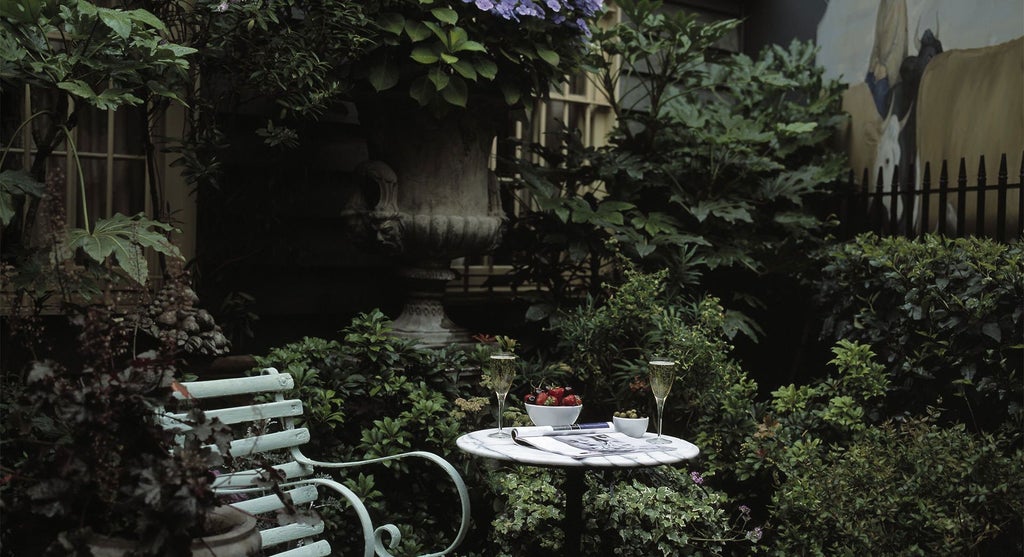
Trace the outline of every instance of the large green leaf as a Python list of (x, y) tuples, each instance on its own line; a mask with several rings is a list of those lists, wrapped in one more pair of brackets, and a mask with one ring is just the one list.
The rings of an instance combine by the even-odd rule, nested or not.
[(679, 228), (679, 223), (673, 216), (660, 212), (652, 212), (647, 215), (640, 215), (631, 219), (631, 223), (634, 227), (643, 231), (652, 236), (664, 233), (675, 233)]
[(143, 9), (136, 9), (125, 12), (132, 20), (139, 22), (158, 30), (162, 30), (166, 28), (166, 26), (163, 21), (153, 14)]
[(505, 82), (500, 82), (499, 86), (506, 103), (510, 106), (517, 104), (521, 100), (523, 92), (521, 88), (516, 84)]
[(97, 96), (88, 84), (80, 80), (71, 80), (57, 83), (57, 87), (63, 90), (67, 91), (73, 95), (89, 100), (93, 99)]
[(559, 65), (560, 59), (559, 55), (554, 51), (548, 49), (542, 48), (537, 48), (537, 55), (543, 60), (551, 66), (556, 67)]
[(400, 35), (405, 28), (406, 30), (406, 20), (401, 14), (395, 13), (386, 13), (378, 15), (377, 22), (381, 28), (389, 33), (396, 35)]
[(701, 222), (705, 221), (709, 216), (715, 216), (731, 223), (739, 221), (746, 222), (752, 222), (751, 208), (750, 204), (744, 201), (722, 199), (720, 200), (702, 200), (689, 209), (690, 213)]
[(14, 196), (29, 195), (40, 198), (44, 195), (44, 185), (35, 180), (26, 172), (22, 170), (5, 170), (0, 173), (0, 224), (5, 226), (10, 223), (15, 214), (14, 201)]
[(476, 71), (479, 75), (488, 80), (492, 80), (496, 77), (498, 70), (496, 63), (487, 59), (474, 60), (473, 64)]
[(792, 122), (794, 123), (781, 124), (777, 124), (776, 129), (782, 133), (787, 133), (796, 135), (810, 132), (816, 129), (818, 125), (817, 122)]
[(431, 29), (418, 20), (406, 20), (404, 28), (405, 32), (413, 42), (419, 42), (424, 40), (431, 35)]
[(446, 88), (441, 91), (442, 97), (450, 104), (461, 107), (466, 107), (468, 100), (468, 87), (466, 82), (461, 77), (453, 76)]
[(98, 8), (98, 14), (101, 21), (117, 34), (121, 39), (126, 39), (130, 36), (132, 28), (132, 20), (124, 11), (107, 8)]
[(478, 42), (470, 40), (465, 40), (453, 45), (453, 50), (460, 51), (467, 51), (486, 52), (486, 47), (482, 44)]
[(413, 81), (409, 90), (410, 97), (417, 101), (420, 106), (427, 106), (435, 98), (437, 91), (432, 81), (425, 76), (422, 76)]
[(377, 91), (383, 91), (395, 86), (398, 82), (400, 77), (400, 73), (397, 65), (392, 64), (387, 60), (382, 58), (369, 70), (368, 79), (372, 87)]
[(431, 14), (438, 20), (445, 23), (453, 25), (457, 23), (458, 19), (458, 14), (452, 8), (435, 8), (431, 10)]
[(450, 78), (448, 74), (439, 66), (433, 66), (428, 72), (428, 77), (433, 84), (435, 88), (439, 91), (445, 88), (449, 82)]
[(460, 60), (450, 65), (462, 76), (473, 81), (476, 81), (478, 76), (474, 65), (469, 60)]
[(122, 105), (136, 106), (143, 103), (144, 101), (127, 90), (114, 88), (110, 88), (105, 90), (92, 100), (92, 104), (97, 108), (101, 110), (111, 110), (116, 109)]
[(410, 56), (413, 60), (421, 64), (433, 64), (438, 62), (440, 58), (436, 46), (418, 46), (411, 52)]
[(146, 247), (173, 258), (182, 259), (179, 249), (169, 241), (165, 234), (175, 230), (172, 226), (148, 218), (141, 214), (130, 217), (118, 213), (109, 218), (98, 220), (91, 233), (85, 229), (75, 228), (67, 231), (67, 245), (69, 252), (73, 253), (80, 248), (91, 258), (99, 263), (113, 255), (119, 267), (138, 283), (145, 284), (148, 278), (148, 264), (144, 253)]

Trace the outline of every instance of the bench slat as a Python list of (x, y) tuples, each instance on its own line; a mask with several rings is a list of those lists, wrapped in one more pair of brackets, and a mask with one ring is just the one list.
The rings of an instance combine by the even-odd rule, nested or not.
[[(230, 444), (230, 453), (232, 457), (247, 456), (256, 453), (278, 450), (298, 446), (306, 443), (311, 439), (307, 428), (298, 428), (234, 440)], [(217, 451), (216, 446), (211, 445), (212, 450)]]
[[(249, 488), (253, 487), (260, 479), (260, 470), (246, 470), (217, 476), (212, 483), (213, 488), (221, 492), (228, 491), (232, 489)], [(285, 479), (290, 480), (301, 478), (311, 475), (315, 471), (310, 467), (294, 461), (271, 467), (278, 471), (283, 475)]]
[[(266, 403), (204, 411), (205, 416), (209, 419), (218, 418), (222, 422), (229, 425), (252, 421), (257, 421), (276, 418), (300, 416), (303, 412), (303, 407), (301, 401), (295, 400), (285, 400)], [(168, 413), (164, 417), (164, 427), (179, 429), (186, 432), (190, 427), (186, 425), (187, 419), (187, 413)]]
[(281, 553), (274, 554), (269, 557), (325, 557), (331, 554), (331, 547), (326, 540), (321, 540), (314, 543), (297, 548), (285, 551)]
[[(231, 505), (248, 513), (255, 515), (271, 512), (285, 508), (285, 504), (281, 500), (276, 494), (272, 494), (235, 503)], [(308, 485), (289, 490), (285, 492), (291, 499), (293, 505), (303, 505), (315, 501), (318, 497), (318, 491), (316, 487), (312, 485)]]
[(183, 382), (182, 384), (188, 392), (189, 398), (176, 390), (173, 394), (177, 399), (193, 398), (200, 399), (266, 392), (277, 392), (289, 390), (294, 387), (294, 380), (290, 374), (271, 374), (258, 376), (191, 382)]
[(262, 540), (262, 547), (265, 548), (287, 542), (314, 536), (321, 534), (324, 530), (324, 523), (321, 521), (314, 525), (303, 524), (295, 523), (267, 529), (260, 532)]

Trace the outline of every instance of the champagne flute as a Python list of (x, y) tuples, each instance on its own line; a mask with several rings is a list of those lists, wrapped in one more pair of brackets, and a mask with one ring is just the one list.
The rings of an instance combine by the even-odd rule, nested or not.
[(500, 352), (491, 355), (489, 359), (490, 380), (496, 396), (498, 405), (498, 431), (491, 433), (488, 437), (499, 438), (509, 438), (509, 434), (504, 432), (502, 426), (502, 419), (506, 398), (516, 371), (516, 356), (510, 353)]
[(667, 444), (672, 442), (662, 438), (663, 412), (666, 399), (670, 392), (675, 378), (677, 363), (666, 358), (654, 357), (648, 362), (650, 388), (655, 397), (658, 417), (657, 426), (657, 437), (648, 440), (649, 443), (660, 444)]

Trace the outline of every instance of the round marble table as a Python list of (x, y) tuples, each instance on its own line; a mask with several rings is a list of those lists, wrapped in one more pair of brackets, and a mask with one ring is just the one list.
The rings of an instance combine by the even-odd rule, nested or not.
[[(476, 456), (526, 465), (562, 468), (566, 470), (565, 492), (566, 496), (565, 528), (566, 540), (566, 555), (579, 555), (582, 522), (583, 473), (589, 469), (649, 467), (674, 464), (696, 457), (699, 453), (699, 448), (687, 441), (678, 438), (662, 435), (672, 443), (666, 446), (669, 450), (654, 452), (635, 453), (583, 458), (579, 459), (547, 452), (515, 443), (511, 438), (492, 438), (488, 436), (497, 430), (493, 428), (464, 434), (457, 439), (457, 446), (465, 452)], [(654, 438), (655, 434), (647, 433), (644, 438)]]

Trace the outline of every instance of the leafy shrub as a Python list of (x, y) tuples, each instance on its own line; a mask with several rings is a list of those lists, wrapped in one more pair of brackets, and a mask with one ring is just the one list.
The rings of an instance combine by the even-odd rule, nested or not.
[(987, 555), (1020, 553), (1020, 520), (1024, 504), (1024, 454), (1019, 450), (1008, 453), (1000, 438), (968, 433), (963, 426), (940, 427), (931, 419), (916, 419), (901, 423), (892, 422), (866, 430), (864, 437), (843, 450), (834, 450), (818, 462), (806, 461), (773, 497), (778, 538), (773, 545), (777, 555)]
[[(667, 271), (647, 273), (627, 268), (623, 284), (609, 288), (605, 303), (590, 300), (582, 306), (564, 314), (552, 329), (558, 337), (564, 360), (586, 384), (585, 394), (587, 402), (601, 405), (597, 415), (610, 415), (615, 409), (638, 404), (630, 385), (646, 380), (646, 360), (654, 353), (672, 358), (681, 364), (672, 394), (667, 400), (665, 433), (692, 432), (687, 436), (699, 444), (711, 470), (728, 470), (746, 433), (753, 431), (751, 408), (757, 386), (729, 355), (731, 348), (725, 337), (725, 313), (716, 299), (710, 297), (685, 305), (673, 302), (666, 292)], [(654, 401), (647, 389), (641, 399), (648, 405)]]
[(750, 544), (760, 540), (762, 529), (758, 526), (748, 525), (751, 519), (749, 507), (732, 505), (727, 494), (704, 485), (708, 474), (701, 475), (676, 468), (667, 467), (622, 474), (606, 487), (595, 481), (588, 498), (586, 531), (591, 534), (584, 542), (584, 552), (589, 555), (607, 555), (639, 557), (654, 555), (722, 555), (732, 551), (738, 554), (749, 554)]
[(564, 516), (564, 495), (558, 487), (563, 481), (564, 473), (536, 467), (516, 466), (511, 468), (492, 471), (485, 477), (493, 494), (498, 509), (490, 523), (489, 542), (492, 546), (502, 548), (493, 555), (500, 557), (535, 555), (540, 556), (561, 555), (564, 543), (564, 532), (561, 527)]
[(898, 395), (891, 403), (896, 407), (920, 412), (928, 405), (959, 403), (957, 416), (986, 429), (1009, 419), (1020, 429), (1024, 388), (1021, 380), (1024, 340), (1024, 253), (1019, 242), (1006, 245), (980, 238), (948, 239), (930, 234), (915, 240), (864, 235), (825, 251), (822, 257), (824, 269), (818, 292), (827, 314), (822, 333), (825, 338), (845, 338), (869, 344), (884, 361)]
[[(595, 41), (608, 56), (596, 62), (605, 90), (619, 92), (608, 100), (618, 120), (606, 147), (584, 148), (576, 129), (548, 137), (543, 145), (530, 145), (538, 163), (524, 162), (516, 166), (517, 185), (540, 211), (529, 213), (515, 223), (508, 242), (522, 248), (516, 267), (518, 281), (544, 285), (527, 318), (544, 320), (582, 294), (598, 295), (611, 253), (606, 240), (611, 239), (644, 270), (669, 269), (671, 290), (693, 287), (716, 294), (729, 309), (750, 309), (751, 295), (758, 295), (759, 274), (799, 269), (809, 248), (820, 246), (826, 223), (814, 215), (810, 201), (841, 175), (843, 165), (826, 141), (842, 119), (839, 85), (823, 81), (821, 70), (814, 67), (814, 48), (809, 42), (765, 49), (756, 60), (742, 55), (724, 55), (714, 45), (740, 22), (725, 21), (709, 24), (686, 12), (662, 10), (660, 1), (618, 1), (624, 23), (595, 33)], [(730, 330), (757, 336), (757, 326), (737, 313), (728, 313)]]
[[(391, 336), (391, 321), (378, 310), (356, 316), (342, 332), (343, 342), (310, 337), (273, 350), (256, 360), (260, 366), (272, 366), (295, 375), (297, 395), (306, 403), (304, 425), (314, 432), (308, 448), (310, 455), (321, 460), (348, 461), (367, 459), (414, 450), (426, 450), (452, 458), (461, 424), (453, 415), (452, 401), (457, 390), (453, 370), (471, 367), (466, 353), (456, 351), (415, 349), (411, 342)], [(340, 476), (339, 480), (362, 497), (374, 513), (402, 527), (401, 554), (415, 554), (418, 548), (439, 546), (432, 541), (450, 540), (458, 498), (449, 482), (429, 463), (407, 460), (360, 468), (360, 473)], [(340, 508), (324, 509), (325, 519), (334, 523), (330, 534), (338, 540), (337, 548), (349, 546), (346, 540), (360, 538), (357, 524)]]
[(836, 356), (831, 363), (836, 366), (838, 372), (809, 385), (782, 387), (771, 393), (772, 397), (768, 405), (757, 412), (758, 422), (756, 430), (748, 434), (742, 445), (742, 453), (735, 465), (736, 475), (742, 480), (757, 478), (777, 485), (809, 464), (816, 464), (834, 447), (841, 447), (863, 436), (871, 424), (880, 422), (881, 405), (888, 383), (884, 368), (874, 360), (874, 355), (868, 346), (841, 340), (833, 350)]
[[(732, 549), (741, 554), (761, 537), (761, 528), (752, 526), (749, 507), (733, 505), (726, 494), (705, 485), (705, 476), (684, 470), (667, 467), (658, 469), (627, 471), (607, 471), (603, 474), (587, 474), (584, 494), (582, 552), (586, 555), (605, 555), (645, 557), (651, 555), (722, 555)], [(525, 556), (556, 556), (565, 554), (563, 528), (565, 498), (561, 488), (565, 472), (533, 467), (504, 467), (485, 476), (499, 509), (490, 525), (490, 545), (503, 548), (496, 555), (500, 557)]]

